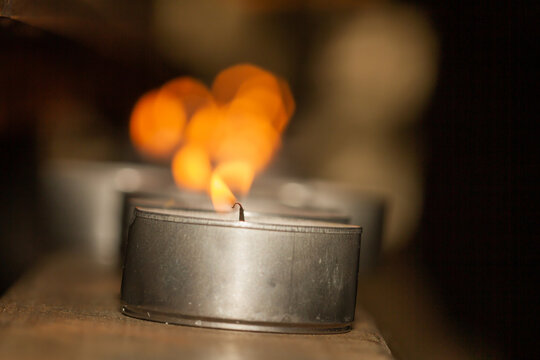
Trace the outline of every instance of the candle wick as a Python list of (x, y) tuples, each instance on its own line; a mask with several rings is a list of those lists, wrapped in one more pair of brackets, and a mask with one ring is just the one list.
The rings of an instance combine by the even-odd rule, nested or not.
[(235, 207), (237, 204), (239, 207), (239, 221), (245, 221), (244, 212), (243, 206), (238, 202), (237, 202), (233, 204), (232, 208), (236, 208)]

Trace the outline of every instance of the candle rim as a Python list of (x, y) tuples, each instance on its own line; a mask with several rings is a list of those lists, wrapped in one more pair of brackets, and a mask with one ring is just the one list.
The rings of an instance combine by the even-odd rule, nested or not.
[[(280, 217), (311, 220), (331, 223), (350, 224), (351, 219), (351, 215), (339, 209), (307, 207), (296, 208), (281, 204), (276, 208), (272, 207), (267, 211), (263, 210), (256, 206), (252, 207), (249, 201), (247, 207), (242, 204), (244, 208), (244, 212), (246, 216), (264, 216), (282, 218)], [(137, 207), (155, 209), (210, 212), (214, 211), (210, 202), (206, 206), (198, 207), (192, 207), (190, 203), (182, 201), (182, 199), (177, 199), (169, 197), (161, 197), (133, 196), (128, 199), (129, 205), (133, 208)], [(278, 212), (283, 210), (283, 214)]]
[[(291, 232), (314, 233), (319, 233), (362, 234), (362, 226), (348, 224), (336, 223), (317, 220), (310, 220), (298, 218), (271, 216), (260, 216), (249, 219), (247, 216), (245, 221), (240, 221), (236, 219), (238, 215), (234, 212), (230, 214), (231, 218), (212, 218), (198, 217), (193, 215), (209, 215), (216, 216), (217, 213), (196, 209), (192, 211), (188, 210), (168, 209), (150, 208), (137, 206), (135, 209), (135, 217), (181, 223), (206, 225), (237, 228)], [(271, 221), (278, 220), (289, 224), (269, 222), (262, 222), (265, 218)]]

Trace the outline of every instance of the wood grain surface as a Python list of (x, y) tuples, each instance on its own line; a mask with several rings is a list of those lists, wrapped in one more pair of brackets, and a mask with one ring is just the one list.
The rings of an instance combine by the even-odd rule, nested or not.
[(130, 318), (121, 314), (119, 297), (120, 273), (117, 267), (100, 265), (78, 254), (56, 254), (45, 259), (16, 283), (0, 300), (0, 359), (219, 359), (295, 359), (299, 360), (336, 359), (392, 359), (391, 352), (373, 322), (365, 312), (358, 309), (353, 331), (345, 334), (331, 335), (294, 335), (258, 333), (207, 329), (163, 324)]

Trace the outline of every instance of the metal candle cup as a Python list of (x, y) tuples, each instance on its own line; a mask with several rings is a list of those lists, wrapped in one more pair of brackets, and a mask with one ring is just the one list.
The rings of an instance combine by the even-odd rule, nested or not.
[(187, 325), (239, 330), (293, 333), (337, 333), (351, 330), (355, 308), (361, 228), (357, 226), (293, 219), (262, 217), (251, 219), (246, 215), (246, 221), (228, 220), (216, 213), (165, 210), (137, 208), (130, 230), (122, 284), (123, 312), (127, 315), (149, 320)]
[[(158, 209), (202, 211), (213, 211), (211, 203), (208, 197), (195, 194), (181, 193), (177, 193), (176, 196), (169, 196), (150, 194), (140, 194), (125, 194), (122, 214), (121, 253), (121, 261), (123, 264), (127, 245), (129, 225), (132, 223), (135, 217), (135, 208), (140, 207)], [(251, 206), (244, 211), (248, 218), (265, 217), (280, 217), (302, 219), (345, 224), (350, 224), (350, 217), (342, 212), (338, 212), (319, 209), (304, 209), (292, 208), (266, 201), (269, 205), (264, 206), (264, 211), (259, 210), (261, 206)]]

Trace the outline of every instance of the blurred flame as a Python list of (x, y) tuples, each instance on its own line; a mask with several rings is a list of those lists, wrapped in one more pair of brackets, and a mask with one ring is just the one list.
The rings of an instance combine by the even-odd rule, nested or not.
[(213, 96), (205, 85), (201, 82), (190, 77), (179, 77), (170, 81), (163, 85), (160, 91), (168, 92), (177, 98), (183, 104), (186, 115), (188, 119), (199, 109), (210, 105), (214, 103)]
[(214, 171), (217, 176), (224, 181), (231, 190), (237, 192), (241, 195), (246, 195), (250, 189), (255, 176), (255, 173), (252, 167), (249, 163), (242, 161), (232, 161), (219, 164)]
[(186, 121), (186, 117), (183, 105), (170, 93), (156, 90), (152, 90), (141, 97), (137, 102), (132, 112), (130, 122), (130, 133), (131, 139), (136, 148), (142, 154), (151, 158), (160, 159), (164, 159), (168, 158), (179, 144)]
[(249, 64), (239, 64), (226, 69), (217, 75), (210, 90), (199, 81), (188, 77), (181, 77), (169, 81), (158, 90), (154, 90), (143, 96), (134, 108), (131, 123), (132, 142), (142, 153), (157, 158), (168, 157), (176, 150), (171, 166), (176, 185), (192, 190), (208, 190), (217, 211), (230, 211), (236, 199), (232, 191), (244, 196), (248, 193), (255, 176), (266, 168), (280, 145), (280, 137), (295, 110), (295, 103), (289, 87), (286, 81), (259, 67)]
[(214, 207), (216, 211), (221, 212), (226, 212), (231, 211), (232, 207), (236, 201), (235, 197), (229, 188), (221, 178), (218, 174), (214, 173), (211, 177), (209, 190), (212, 202)]
[(223, 109), (216, 106), (209, 106), (203, 108), (194, 114), (186, 129), (186, 141), (197, 144), (205, 149), (210, 154), (214, 154), (220, 138), (220, 134), (224, 126), (223, 124), (224, 120), (224, 113)]
[(212, 170), (210, 160), (205, 150), (196, 144), (189, 144), (182, 147), (175, 155), (172, 161), (172, 169), (173, 177), (178, 186), (184, 187), (191, 190), (202, 191), (207, 189), (209, 180)]
[(288, 83), (287, 81), (281, 78), (278, 78), (278, 82), (280, 90), (282, 95), (283, 103), (285, 110), (287, 118), (281, 120), (284, 122), (278, 130), (283, 131), (288, 122), (294, 113), (296, 108), (296, 104)]
[(221, 131), (219, 140), (216, 145), (215, 153), (212, 154), (214, 159), (219, 163), (229, 161), (243, 161), (249, 164), (257, 174), (263, 170), (269, 163), (274, 153), (277, 149), (280, 143), (279, 134), (272, 126), (265, 117), (261, 117), (246, 111), (245, 113), (229, 113), (225, 119), (226, 124)]
[(232, 66), (220, 72), (216, 77), (212, 85), (212, 93), (219, 104), (224, 104), (231, 101), (235, 96), (239, 88), (250, 78), (258, 76), (263, 76), (270, 73), (256, 66), (249, 64), (240, 64), (238, 65)]

